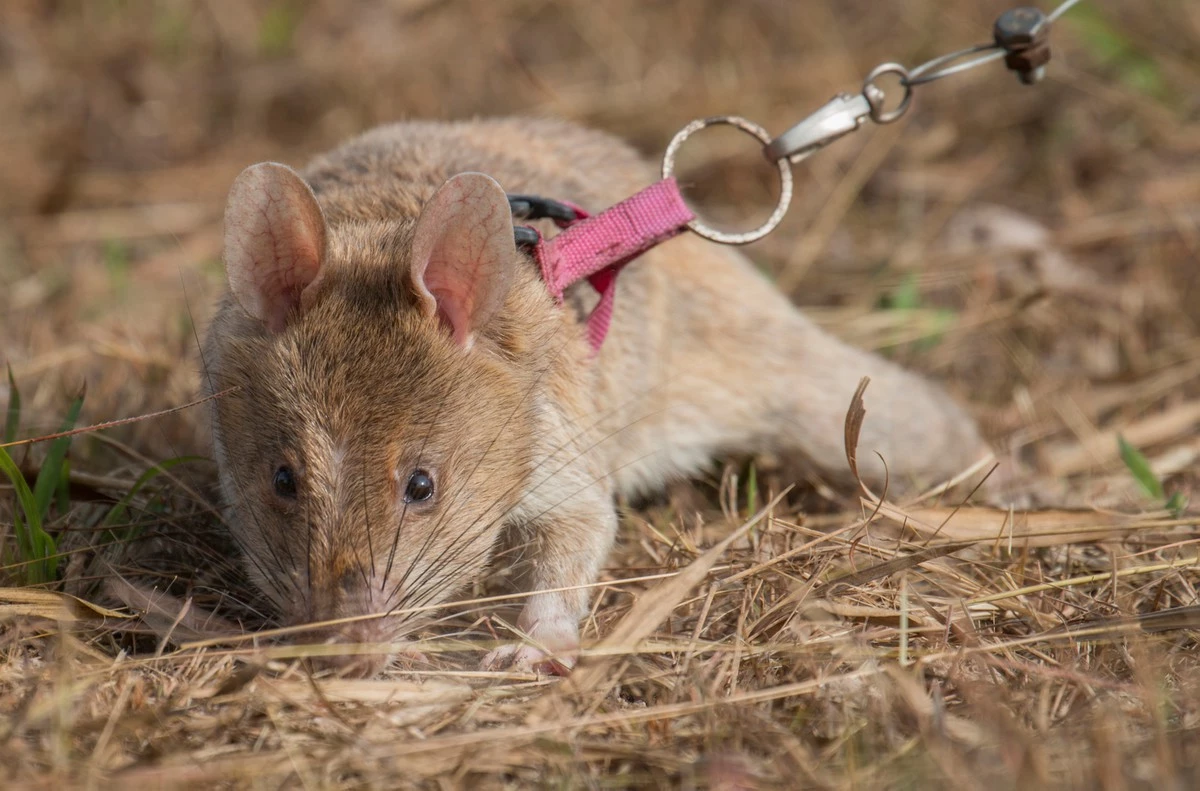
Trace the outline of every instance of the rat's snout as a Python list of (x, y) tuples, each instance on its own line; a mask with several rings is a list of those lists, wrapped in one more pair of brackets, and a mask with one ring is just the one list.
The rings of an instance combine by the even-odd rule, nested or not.
[(318, 558), (313, 558), (309, 582), (309, 619), (314, 622), (333, 621), (344, 618), (374, 614), (377, 607), (382, 607), (387, 594), (386, 587), (374, 573), (369, 562), (352, 552), (333, 552), (321, 563)]
[(399, 650), (392, 644), (397, 634), (397, 619), (387, 614), (384, 602), (389, 592), (365, 560), (352, 553), (335, 553), (322, 565), (315, 562), (310, 579), (308, 622), (314, 626), (305, 639), (309, 642), (321, 645), (323, 650), (313, 658), (316, 666), (332, 669), (345, 676), (370, 676), (382, 670)]

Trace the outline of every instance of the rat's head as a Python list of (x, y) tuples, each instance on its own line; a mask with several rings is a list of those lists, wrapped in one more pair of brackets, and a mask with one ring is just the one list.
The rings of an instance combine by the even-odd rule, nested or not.
[[(225, 258), (230, 290), (209, 334), (205, 353), (211, 391), (237, 390), (213, 401), (214, 442), (223, 491), (230, 507), (230, 526), (244, 551), (251, 574), (291, 624), (350, 617), (436, 605), (462, 589), (487, 564), (506, 513), (516, 505), (529, 474), (539, 392), (538, 347), (549, 340), (553, 304), (515, 248), (508, 200), (498, 184), (482, 174), (462, 174), (449, 180), (427, 201), (417, 219), (345, 220), (329, 225), (308, 184), (283, 165), (263, 164), (246, 169), (233, 185), (226, 211)], [(337, 631), (343, 639), (376, 642), (395, 638), (405, 619), (395, 616), (358, 622)]]

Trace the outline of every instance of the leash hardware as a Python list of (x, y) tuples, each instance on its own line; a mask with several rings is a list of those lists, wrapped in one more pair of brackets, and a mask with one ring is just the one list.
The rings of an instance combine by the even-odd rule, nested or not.
[[(1051, 12), (1045, 13), (1034, 7), (1021, 7), (1007, 10), (993, 24), (993, 40), (936, 57), (910, 70), (898, 63), (882, 63), (866, 76), (860, 94), (841, 93), (799, 123), (769, 142), (764, 149), (765, 156), (772, 161), (787, 161), (796, 164), (840, 138), (860, 128), (869, 119), (880, 125), (900, 120), (910, 107), (914, 88), (1002, 59), (1008, 69), (1016, 73), (1022, 83), (1032, 85), (1042, 80), (1051, 54), (1048, 35), (1052, 24), (1081, 0), (1066, 0)], [(904, 92), (897, 107), (891, 110), (885, 109), (886, 93), (876, 82), (887, 74), (897, 75)]]
[[(738, 233), (721, 231), (705, 224), (698, 216), (687, 223), (686, 227), (703, 238), (723, 244), (740, 245), (751, 243), (764, 237), (777, 227), (785, 215), (790, 204), (793, 190), (793, 178), (788, 162), (783, 158), (776, 162), (780, 180), (780, 192), (775, 209), (764, 223), (751, 231)], [(678, 153), (686, 140), (696, 133), (711, 126), (722, 125), (732, 126), (752, 136), (765, 146), (771, 142), (771, 136), (764, 128), (742, 117), (727, 115), (694, 120), (681, 129), (671, 141), (665, 152), (662, 165), (662, 176), (664, 181), (672, 178)]]

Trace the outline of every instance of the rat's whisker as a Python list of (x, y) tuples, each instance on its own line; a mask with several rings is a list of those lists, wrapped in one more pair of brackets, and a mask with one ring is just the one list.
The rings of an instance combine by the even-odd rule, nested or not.
[[(249, 613), (261, 620), (263, 628), (271, 628), (279, 624), (278, 618), (273, 614), (260, 608), (251, 600), (234, 595), (227, 590), (216, 588), (210, 585), (195, 585), (194, 591), (209, 591), (218, 595), (221, 600), (227, 600), (236, 605), (239, 609)], [(217, 613), (217, 608), (213, 607), (212, 612)]]
[[(606, 434), (562, 463), (559, 467), (549, 473), (499, 516), (491, 522), (480, 532), (484, 532), (496, 523), (510, 515), (522, 503), (525, 498), (535, 493), (556, 475), (605, 442), (641, 421), (654, 416), (665, 410), (659, 410), (642, 416)], [(594, 421), (544, 456), (531, 470), (530, 475), (556, 456), (561, 451), (572, 445), (576, 445), (576, 441), (600, 423), (620, 410), (630, 406), (657, 388), (653, 388), (639, 394), (610, 410), (606, 410)], [(449, 551), (458, 545), (471, 529), (488, 513), (496, 506), (505, 495), (501, 494), (478, 517), (460, 531), (434, 560), (434, 565)], [(401, 588), (424, 551), (418, 554), (401, 580), (395, 584), (393, 591), (385, 600), (392, 598), (396, 590)], [(430, 531), (424, 549), (432, 538), (450, 518), (448, 511)]]
[[(489, 564), (493, 564), (507, 556), (515, 554), (519, 556), (512, 564), (517, 567), (526, 562), (521, 553), (535, 544), (531, 540), (519, 543), (513, 543), (502, 551), (488, 557)], [(442, 566), (434, 567), (422, 572), (419, 582), (413, 586), (410, 591), (405, 592), (405, 596), (421, 590), (423, 586), (432, 576), (441, 571), (444, 566), (458, 559), (457, 554), (445, 559)], [(484, 556), (489, 556), (489, 546), (478, 551), (475, 555)], [(409, 600), (405, 598), (391, 610), (403, 609), (403, 604)], [(395, 589), (392, 596), (401, 593), (400, 589)]]
[[(661, 451), (653, 451), (609, 470), (603, 474), (593, 478), (585, 484), (528, 520), (534, 522), (552, 512), (584, 491), (618, 472), (632, 465), (640, 463)], [(461, 537), (450, 545), (455, 548), (455, 554), (451, 554), (434, 563), (430, 568), (420, 576), (418, 584), (412, 586), (413, 590), (420, 590), (426, 582), (458, 558), (457, 553), (470, 544), (461, 542)], [(492, 525), (506, 517), (509, 512), (505, 512), (480, 532), (486, 532)], [(468, 562), (473, 562), (475, 557), (487, 554), (488, 548), (484, 548), (471, 557)], [(448, 579), (462, 579), (462, 574), (448, 575)], [(396, 606), (392, 611), (400, 607)]]
[[(545, 454), (529, 471), (530, 476), (557, 457), (560, 452), (569, 446), (576, 445), (577, 441), (604, 421), (657, 391), (664, 385), (659, 385), (637, 393), (632, 397), (609, 409), (600, 411), (592, 421)], [(530, 494), (564, 468), (590, 450), (589, 448), (583, 450), (577, 455), (568, 460), (565, 465), (551, 472), (529, 492)], [(452, 512), (448, 511), (434, 528), (434, 533), (451, 518)], [(504, 495), (500, 495), (484, 510), (485, 514), (497, 505)], [(622, 429), (618, 429), (602, 438), (592, 446), (599, 445), (604, 440), (614, 436)], [(582, 418), (566, 422), (566, 426), (576, 426)], [(634, 424), (631, 422), (620, 428), (627, 428)]]
[[(571, 341), (571, 336), (561, 330), (557, 333), (563, 339), (545, 366), (539, 370), (493, 438), (480, 455), (471, 471), (459, 485), (453, 494), (447, 497), (451, 505), (428, 532), (425, 540), (419, 548), (405, 573), (395, 585), (386, 600), (390, 600), (406, 583), (411, 572), (424, 557), (432, 541), (465, 501), (460, 496), (468, 487), (475, 475), (521, 408), (533, 396), (546, 373), (551, 370)], [(481, 513), (486, 514), (500, 502), (501, 495)]]
[[(447, 511), (427, 536), (426, 540), (419, 549), (413, 561), (413, 565), (422, 558), (430, 543), (432, 537), (436, 535), (442, 525), (450, 519), (455, 507), (461, 503), (460, 494), (468, 488), (476, 473), (522, 407), (531, 398), (546, 374), (552, 368), (569, 344), (571, 337), (560, 331), (563, 341), (556, 350), (550, 361), (540, 369), (529, 386), (524, 392), (490, 442), (480, 455), (474, 466), (452, 495), (447, 498), (451, 504)], [(396, 585), (403, 585), (407, 578), (407, 573)], [(410, 564), (409, 570), (414, 566)]]
[(253, 565), (266, 580), (276, 581), (276, 577), (283, 577), (291, 587), (296, 594), (303, 595), (298, 584), (289, 573), (273, 546), (274, 543), (262, 528), (255, 513), (251, 510), (252, 518), (257, 528), (257, 533), (262, 543), (266, 545), (268, 559), (272, 561), (278, 571), (277, 575), (269, 574), (258, 553), (250, 551), (247, 542), (243, 541), (237, 530), (229, 533), (242, 550), (243, 557), (250, 561)]
[[(385, 588), (394, 563), (395, 555), (408, 511), (408, 501), (406, 497), (402, 508), (400, 519), (395, 531), (385, 570), (381, 580), (380, 589), (381, 593)], [(445, 399), (439, 402), (433, 418), (429, 423), (417, 455), (417, 464), (419, 465), (423, 463), (428, 443), (434, 429), (438, 424), (447, 400)], [(462, 376), (467, 372), (468, 368), (465, 362), (460, 362), (453, 381), (453, 387), (457, 387)], [(427, 534), (426, 543), (430, 540)]]
[[(256, 531), (266, 546), (281, 576), (286, 579), (296, 593), (302, 595), (296, 582), (287, 571), (273, 545), (277, 542), (271, 541), (258, 518), (257, 514), (252, 508), (248, 510), (254, 523)], [(265, 580), (272, 580), (273, 577), (262, 564), (255, 553), (248, 552), (245, 543), (239, 540), (236, 529), (229, 529), (230, 534), (242, 549), (243, 556), (256, 568)], [(227, 476), (236, 489), (238, 498), (243, 502), (248, 502), (246, 491), (239, 476)], [(214, 419), (211, 423), (211, 440), (214, 448), (223, 447), (219, 436), (218, 421)], [(202, 352), (201, 359), (205, 377), (211, 389), (214, 385), (214, 379)]]
[[(412, 595), (424, 592), (428, 582), (460, 556), (470, 544), (466, 542), (460, 543), (456, 541), (453, 547), (453, 553), (447, 556), (445, 550), (423, 570), (419, 573), (414, 583), (406, 589), (399, 586), (394, 587), (385, 602), (400, 595), (399, 603), (390, 609), (389, 613), (402, 608), (404, 602), (409, 601)], [(490, 544), (477, 550), (473, 553), (472, 558), (481, 557), (486, 560), (491, 554), (494, 547)], [(481, 532), (486, 532), (497, 523), (498, 519), (490, 522), (482, 528)], [(450, 582), (455, 580), (446, 580)]]
[[(458, 573), (445, 575), (437, 584), (430, 586), (426, 584), (431, 578), (427, 577), (421, 585), (415, 586), (394, 606), (387, 611), (389, 615), (398, 610), (403, 609), (407, 606), (416, 607), (422, 607), (433, 602), (444, 591), (462, 584), (462, 578)], [(462, 563), (456, 571), (460, 569), (465, 570), (474, 565), (485, 566), (490, 547), (478, 551)], [(413, 593), (420, 593), (414, 599)]]
[[(418, 591), (425, 582), (455, 560), (456, 556), (469, 543), (464, 541), (470, 531), (479, 523), (480, 519), (499, 503), (498, 498), (487, 510), (461, 530), (447, 545), (411, 587)], [(565, 469), (606, 440), (638, 422), (633, 421), (602, 437), (587, 448), (571, 457), (559, 467), (522, 496), (511, 506), (480, 529), (478, 534), (484, 534), (498, 523), (502, 523), (526, 498), (534, 493), (559, 472)], [(658, 452), (655, 451), (594, 479), (528, 521), (534, 521), (552, 511), (599, 481), (627, 466), (638, 463)], [(390, 600), (402, 587), (403, 579), (385, 600)], [(406, 573), (405, 578), (416, 566), (415, 560)], [(441, 521), (438, 526), (433, 532), (440, 528)]]
[[(275, 582), (276, 576), (269, 573), (268, 569), (264, 567), (258, 557), (239, 535), (232, 534), (232, 539), (245, 560), (256, 569), (266, 583)], [(277, 586), (274, 585), (262, 588), (264, 594), (268, 596), (276, 606), (281, 607), (286, 599), (287, 591)]]
[[(427, 567), (419, 573), (412, 585), (405, 587), (398, 585), (394, 587), (385, 602), (401, 594), (400, 603), (391, 608), (390, 612), (400, 608), (413, 594), (424, 592), (429, 582), (459, 556), (469, 544), (462, 544), (455, 547), (452, 554), (447, 557), (445, 551), (431, 561)], [(489, 545), (475, 551), (474, 555), (485, 557), (489, 555), (493, 547)], [(484, 531), (489, 528), (495, 521), (484, 527)], [(415, 562), (409, 569), (416, 568)]]

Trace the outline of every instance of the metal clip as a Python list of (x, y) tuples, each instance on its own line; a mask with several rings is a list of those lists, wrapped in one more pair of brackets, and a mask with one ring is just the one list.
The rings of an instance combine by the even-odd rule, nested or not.
[(852, 95), (841, 92), (824, 106), (790, 129), (772, 140), (763, 151), (769, 160), (776, 161), (786, 158), (794, 165), (839, 138), (858, 129), (873, 114), (872, 104), (864, 94)]

